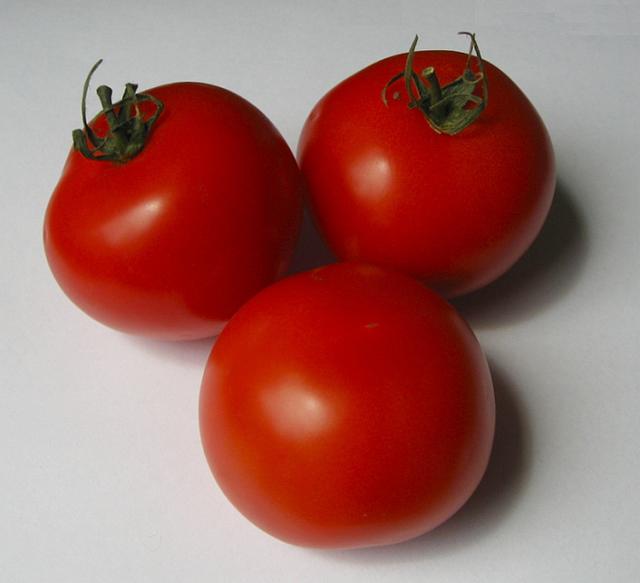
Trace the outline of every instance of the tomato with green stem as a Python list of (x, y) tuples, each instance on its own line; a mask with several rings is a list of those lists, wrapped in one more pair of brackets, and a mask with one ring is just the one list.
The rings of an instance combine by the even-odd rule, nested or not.
[(121, 102), (112, 105), (110, 88), (102, 86), (97, 90), (104, 110), (90, 123), (86, 122), (85, 103), (90, 74), (84, 86), (82, 105), (84, 129), (74, 131), (74, 145), (46, 212), (44, 231), (45, 252), (55, 278), (71, 300), (96, 320), (122, 331), (165, 339), (191, 339), (215, 335), (243, 302), (284, 273), (294, 247), (301, 218), (300, 176), (293, 154), (278, 131), (258, 109), (239, 96), (220, 87), (199, 83), (171, 83), (138, 94), (134, 84), (128, 84)]
[(309, 115), (300, 137), (298, 154), (316, 224), (335, 254), (343, 260), (371, 262), (413, 274), (449, 298), (481, 288), (503, 274), (526, 250), (537, 235), (548, 213), (555, 188), (554, 158), (550, 139), (542, 120), (527, 97), (505, 73), (482, 58), (472, 34), (469, 54), (451, 51), (415, 51), (417, 36), (409, 52), (384, 59), (345, 79), (323, 97)]

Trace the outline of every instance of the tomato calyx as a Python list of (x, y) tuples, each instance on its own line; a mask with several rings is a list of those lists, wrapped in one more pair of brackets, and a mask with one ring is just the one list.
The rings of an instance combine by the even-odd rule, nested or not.
[[(105, 117), (109, 128), (105, 136), (98, 136), (92, 128), (88, 125), (86, 115), (86, 98), (91, 77), (102, 62), (101, 58), (91, 69), (84, 83), (81, 107), (82, 113), (83, 129), (77, 129), (72, 132), (73, 147), (88, 159), (99, 161), (127, 162), (141, 152), (153, 125), (158, 118), (164, 107), (162, 102), (150, 94), (137, 93), (137, 84), (127, 83), (121, 101), (112, 104), (112, 89), (105, 85), (98, 86), (97, 93), (102, 106), (102, 113)], [(149, 118), (145, 119), (138, 104), (145, 101), (152, 102), (156, 109)]]
[[(454, 135), (460, 132), (475, 121), (486, 107), (488, 99), (488, 83), (481, 55), (473, 33), (459, 32), (470, 37), (470, 45), (464, 70), (461, 76), (443, 87), (440, 85), (434, 67), (427, 67), (419, 74), (414, 71), (413, 66), (415, 51), (418, 39), (416, 35), (408, 53), (404, 71), (392, 77), (382, 90), (382, 100), (388, 108), (387, 92), (392, 85), (400, 79), (404, 79), (406, 91), (409, 98), (408, 107), (420, 109), (430, 126), (438, 133)], [(475, 51), (479, 70), (475, 73), (471, 68), (471, 59)], [(475, 94), (476, 87), (480, 82), (482, 89), (482, 96)], [(394, 91), (393, 98), (398, 99), (400, 94)]]

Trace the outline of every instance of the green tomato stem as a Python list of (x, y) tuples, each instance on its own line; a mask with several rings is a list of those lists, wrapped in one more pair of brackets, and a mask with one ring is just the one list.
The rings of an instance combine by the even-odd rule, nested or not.
[[(386, 94), (390, 86), (400, 79), (404, 79), (405, 88), (409, 99), (408, 108), (419, 108), (432, 129), (439, 133), (455, 135), (473, 123), (486, 107), (488, 100), (488, 82), (482, 58), (474, 34), (466, 32), (459, 32), (470, 37), (470, 45), (464, 70), (462, 75), (444, 87), (440, 84), (434, 67), (426, 67), (419, 76), (413, 69), (413, 64), (418, 37), (415, 37), (407, 55), (404, 72), (394, 75), (384, 87), (382, 91), (382, 101), (388, 106)], [(474, 72), (471, 68), (472, 53), (476, 55), (479, 72)], [(482, 89), (482, 96), (474, 94), (476, 87), (480, 82)]]
[[(98, 87), (97, 92), (108, 127), (107, 133), (101, 137), (97, 135), (87, 122), (86, 113), (86, 98), (91, 77), (103, 60), (99, 60), (91, 69), (85, 81), (83, 88), (81, 107), (83, 128), (74, 130), (72, 134), (74, 148), (89, 160), (125, 163), (141, 152), (145, 145), (153, 125), (158, 118), (164, 107), (162, 102), (150, 94), (137, 93), (137, 84), (127, 83), (122, 99), (117, 103), (113, 105), (111, 88), (105, 85)], [(138, 105), (144, 101), (151, 101), (155, 106), (155, 110), (149, 119), (145, 120)]]

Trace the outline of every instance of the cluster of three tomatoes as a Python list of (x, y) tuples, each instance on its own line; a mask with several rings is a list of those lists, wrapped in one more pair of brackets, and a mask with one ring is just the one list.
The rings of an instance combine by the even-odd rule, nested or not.
[[(477, 290), (502, 274), (524, 253), (539, 231), (551, 204), (555, 178), (551, 143), (541, 119), (522, 91), (499, 69), (475, 56), (449, 51), (414, 51), (384, 59), (343, 81), (323, 97), (309, 115), (300, 138), (298, 164), (282, 136), (258, 109), (231, 91), (201, 83), (172, 83), (140, 93), (129, 84), (121, 101), (113, 106), (109, 88), (98, 89), (104, 111), (74, 134), (74, 145), (46, 213), (44, 236), (47, 259), (60, 286), (79, 307), (100, 322), (126, 332), (173, 340), (219, 336), (206, 366), (200, 398), (200, 426), (205, 453), (218, 484), (230, 501), (260, 528), (285, 541), (306, 546), (345, 548), (395, 543), (427, 532), (450, 517), (471, 496), (488, 463), (494, 433), (495, 409), (490, 370), (471, 329), (444, 299)], [(341, 262), (284, 278), (298, 235), (305, 195), (318, 229)]]

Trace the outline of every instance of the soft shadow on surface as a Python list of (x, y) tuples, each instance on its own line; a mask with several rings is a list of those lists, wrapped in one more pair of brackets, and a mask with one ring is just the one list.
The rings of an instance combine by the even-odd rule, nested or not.
[(310, 215), (309, 209), (305, 208), (301, 231), (300, 235), (288, 273), (292, 274), (308, 270), (335, 262), (336, 258), (328, 248), (317, 230)]
[(557, 186), (554, 201), (543, 229), (528, 251), (506, 274), (485, 288), (452, 302), (474, 327), (493, 328), (532, 317), (546, 307), (558, 301), (576, 285), (585, 263), (588, 250), (588, 235), (584, 218), (576, 204), (574, 194), (560, 181)]
[(125, 335), (124, 337), (137, 348), (150, 353), (161, 359), (168, 359), (180, 362), (186, 365), (204, 367), (216, 337), (186, 341), (165, 341)]
[(448, 521), (431, 532), (410, 541), (390, 546), (341, 551), (324, 551), (329, 557), (348, 562), (374, 564), (413, 561), (436, 555), (450, 554), (489, 534), (507, 515), (526, 485), (530, 458), (531, 434), (526, 415), (517, 395), (518, 391), (509, 378), (499, 367), (491, 362), (491, 368), (496, 400), (496, 428), (493, 449), (487, 470), (478, 488), (466, 504)]

